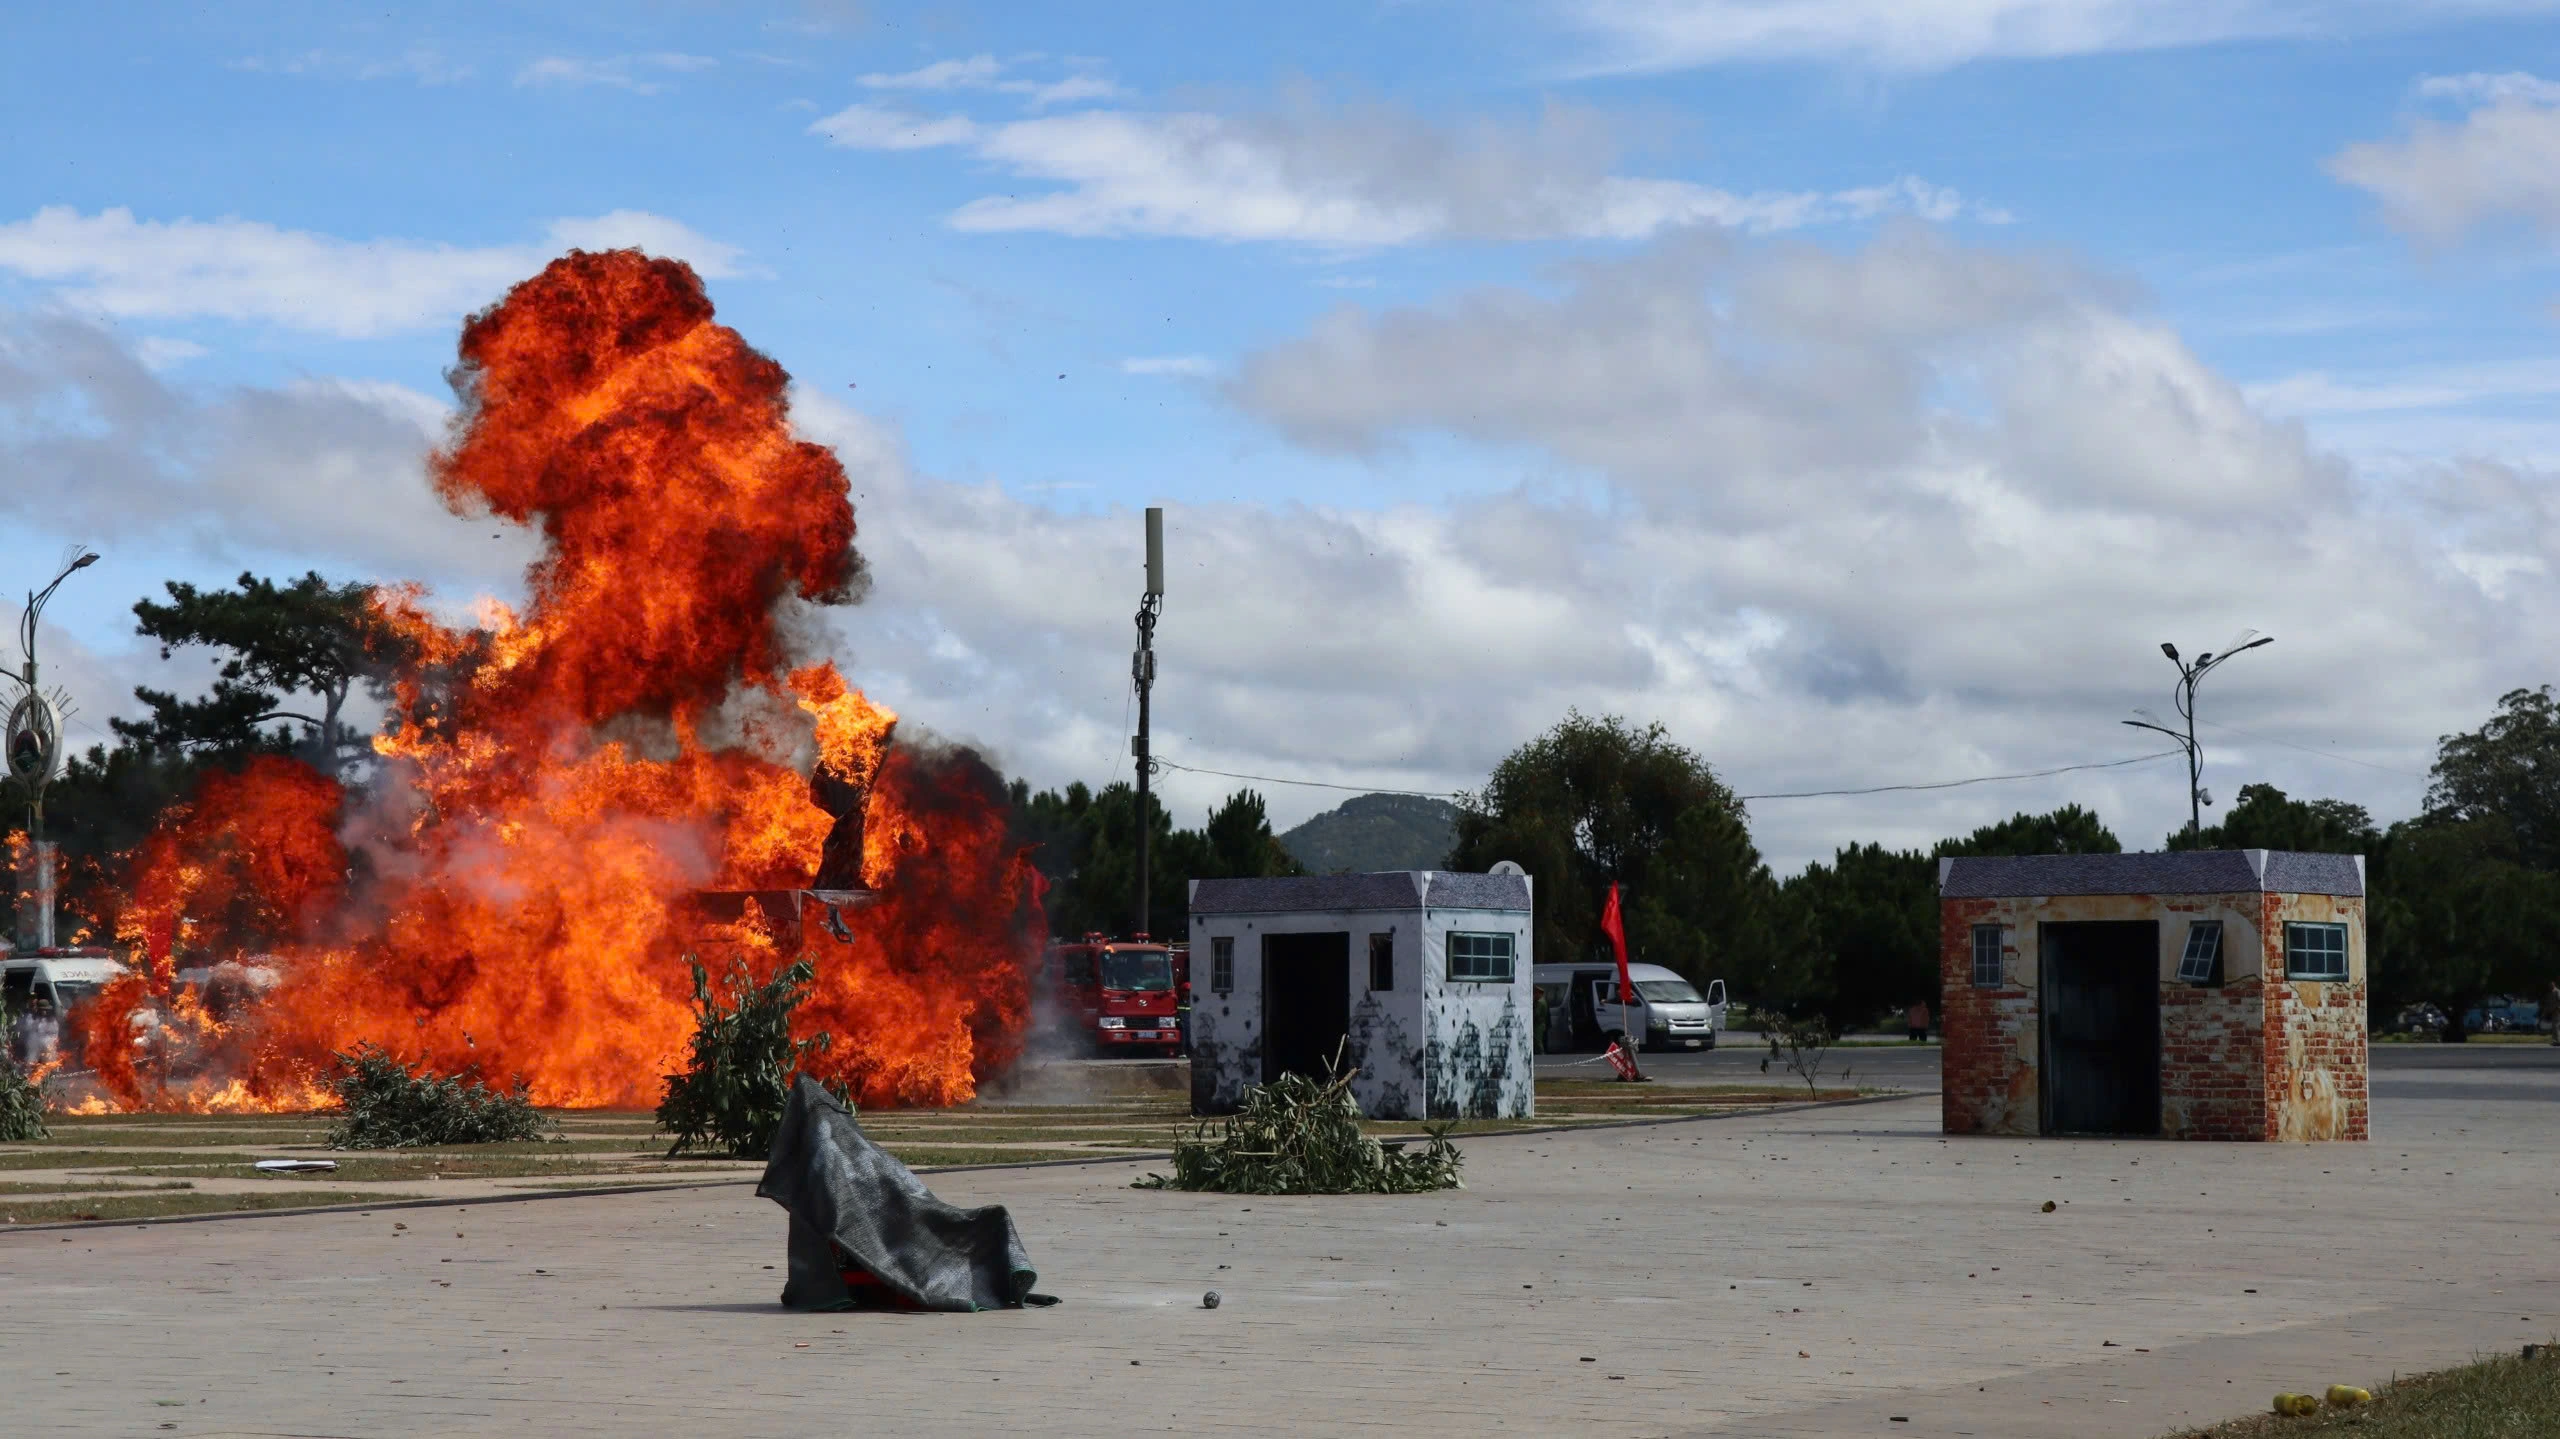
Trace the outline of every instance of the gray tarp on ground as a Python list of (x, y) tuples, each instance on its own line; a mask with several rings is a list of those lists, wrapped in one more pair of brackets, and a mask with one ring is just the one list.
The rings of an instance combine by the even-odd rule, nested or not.
[(908, 1167), (870, 1142), (845, 1106), (804, 1074), (796, 1079), (758, 1194), (782, 1205), (789, 1214), (788, 1279), (780, 1300), (789, 1308), (821, 1310), (851, 1307), (864, 1300), (843, 1277), (844, 1268), (861, 1269), (912, 1305), (931, 1310), (970, 1311), (1056, 1301), (1030, 1293), (1037, 1277), (1004, 1206), (961, 1209), (937, 1199)]

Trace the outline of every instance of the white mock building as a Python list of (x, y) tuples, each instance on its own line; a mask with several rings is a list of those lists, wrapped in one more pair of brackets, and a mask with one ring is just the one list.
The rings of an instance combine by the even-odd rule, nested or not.
[(1532, 888), (1526, 875), (1415, 871), (1288, 878), (1196, 880), (1190, 886), (1192, 1105), (1199, 1115), (1233, 1112), (1246, 1086), (1295, 1071), (1321, 1077), (1339, 1047), (1344, 1065), (1358, 1070), (1351, 1090), (1366, 1115), (1399, 1119), (1526, 1118), (1534, 1113), (1532, 1040)]

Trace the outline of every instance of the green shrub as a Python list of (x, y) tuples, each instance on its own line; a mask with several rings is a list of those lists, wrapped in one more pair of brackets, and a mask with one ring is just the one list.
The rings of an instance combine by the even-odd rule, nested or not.
[(549, 1137), (547, 1120), (533, 1107), (522, 1079), (509, 1091), (493, 1090), (477, 1079), (475, 1070), (455, 1075), (424, 1073), (379, 1046), (367, 1042), (335, 1057), (339, 1072), (327, 1082), (341, 1103), (344, 1117), (327, 1132), (326, 1143), (336, 1149), (378, 1149), (541, 1140)]
[(1227, 1119), (1214, 1141), (1206, 1123), (1190, 1138), (1176, 1141), (1173, 1176), (1148, 1174), (1132, 1187), (1256, 1194), (1418, 1193), (1460, 1187), (1461, 1155), (1448, 1139), (1449, 1124), (1427, 1128), (1429, 1147), (1419, 1154), (1383, 1145), (1360, 1132), (1361, 1112), (1348, 1090), (1353, 1073), (1341, 1073), (1323, 1082), (1294, 1073), (1245, 1089), (1239, 1113)]
[(785, 1108), (792, 1079), (806, 1055), (827, 1049), (832, 1037), (823, 1033), (795, 1042), (788, 1031), (791, 1012), (805, 999), (814, 981), (814, 963), (805, 957), (779, 970), (761, 986), (755, 983), (742, 959), (724, 979), (725, 1004), (714, 993), (708, 972), (698, 960), (688, 957), (695, 992), (696, 1026), (687, 1070), (665, 1076), (663, 1098), (655, 1114), (659, 1128), (675, 1137), (669, 1158), (691, 1150), (752, 1159), (768, 1156)]
[(43, 1122), (45, 1103), (40, 1087), (10, 1058), (0, 1054), (0, 1142), (26, 1142), (48, 1138), (48, 1132)]

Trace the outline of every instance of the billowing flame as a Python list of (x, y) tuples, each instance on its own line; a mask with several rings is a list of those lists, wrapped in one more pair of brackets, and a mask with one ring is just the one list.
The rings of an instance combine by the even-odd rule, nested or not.
[[(782, 369), (721, 324), (688, 267), (631, 253), (570, 253), (465, 326), (461, 340), (463, 416), (431, 474), (448, 505), (538, 528), (546, 541), (522, 614), (487, 600), (469, 629), (439, 624), (414, 585), (378, 589), (373, 608), (398, 662), (377, 781), (356, 798), (308, 767), (276, 757), (212, 778), (137, 851), (118, 933), (149, 960), (90, 1007), (83, 1038), (98, 1079), (122, 1108), (260, 1108), (308, 1105), (329, 1054), (368, 1039), (442, 1069), (524, 1078), (547, 1106), (647, 1106), (691, 1035), (688, 953), (719, 967), (742, 955), (759, 974), (784, 959), (777, 936), (749, 922), (706, 930), (694, 892), (810, 886), (835, 818), (812, 799), (810, 768), (870, 791), (861, 868), (878, 901), (841, 912), (850, 940), (804, 926), (819, 983), (795, 1024), (835, 1036), (815, 1064), (870, 1105), (955, 1103), (1017, 1054), (1040, 920), (1034, 873), (1008, 841), (1001, 783), (974, 753), (891, 743), (896, 717), (847, 685), (832, 663), (795, 654), (784, 616), (792, 605), (849, 603), (864, 585), (845, 473), (830, 451), (792, 436)], [(255, 949), (283, 978), (259, 1003), (220, 1017), (173, 980), (178, 970)]]

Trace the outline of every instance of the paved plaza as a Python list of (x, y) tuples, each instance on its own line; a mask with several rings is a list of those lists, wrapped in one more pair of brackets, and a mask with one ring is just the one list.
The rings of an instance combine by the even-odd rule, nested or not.
[(971, 1316), (797, 1315), (777, 1308), (785, 1216), (741, 1187), (563, 1200), (0, 1234), (10, 1330), (0, 1384), (8, 1434), (658, 1435), (1277, 1433), (2141, 1436), (2259, 1409), (2273, 1391), (2366, 1383), (2560, 1335), (2560, 1073), (2538, 1057), (2378, 1088), (2370, 1144), (2317, 1146), (1941, 1138), (1934, 1094), (1816, 1110), (1470, 1142), (1466, 1191), (1418, 1198), (1246, 1198), (1130, 1191), (1131, 1165), (980, 1171), (937, 1178), (947, 1199), (1011, 1205), (1058, 1308)]

